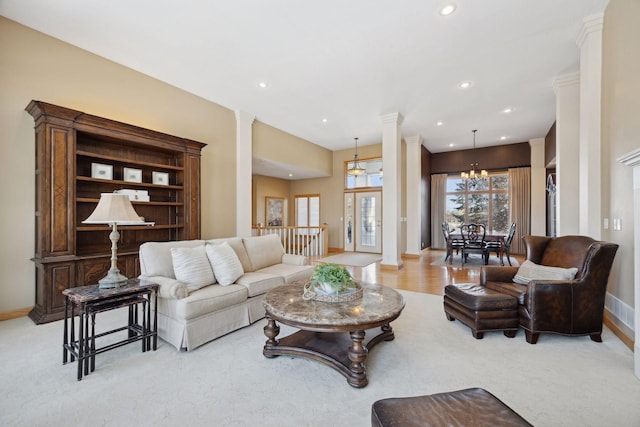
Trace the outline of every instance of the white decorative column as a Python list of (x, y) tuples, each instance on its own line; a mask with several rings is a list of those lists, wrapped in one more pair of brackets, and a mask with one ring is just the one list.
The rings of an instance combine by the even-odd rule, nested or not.
[(546, 235), (546, 179), (545, 156), (545, 138), (537, 138), (529, 141), (531, 152), (531, 210), (530, 219), (531, 235), (535, 235), (542, 236)]
[(580, 188), (579, 163), (575, 158), (579, 151), (579, 136), (580, 116), (579, 112), (580, 100), (579, 73), (572, 73), (556, 77), (553, 82), (553, 88), (556, 95), (556, 167), (557, 189), (556, 197), (557, 203), (557, 236), (579, 234), (578, 218), (580, 213), (579, 208), (579, 191), (575, 191)]
[(405, 158), (406, 164), (406, 248), (405, 253), (409, 255), (415, 255), (419, 256), (422, 248), (421, 243), (421, 220), (422, 214), (421, 209), (422, 205), (421, 200), (421, 151), (422, 137), (419, 135), (405, 138), (406, 150)]
[(251, 236), (252, 212), (252, 126), (255, 116), (243, 111), (235, 110), (237, 126), (236, 124), (236, 236), (245, 237)]
[(400, 125), (403, 117), (397, 112), (381, 116), (382, 124), (382, 147), (384, 178), (383, 183), (383, 202), (382, 206), (383, 226), (383, 234), (382, 238), (383, 252), (381, 264), (382, 269), (400, 269), (403, 265), (400, 254), (399, 239), (401, 226), (400, 221), (401, 186), (400, 175), (401, 134)]
[(601, 198), (602, 167), (601, 162), (601, 119), (602, 39), (603, 15), (599, 14), (585, 18), (576, 42), (580, 51), (580, 141), (579, 160), (580, 168), (579, 233), (600, 240), (602, 225)]
[(640, 379), (640, 148), (633, 151), (618, 158), (617, 161), (633, 168), (633, 183), (634, 205), (633, 219), (634, 225), (634, 260), (633, 264), (634, 268), (634, 373), (636, 377)]

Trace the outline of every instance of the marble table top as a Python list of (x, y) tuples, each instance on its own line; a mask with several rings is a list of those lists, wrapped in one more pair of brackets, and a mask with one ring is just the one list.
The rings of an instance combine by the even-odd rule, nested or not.
[(133, 278), (114, 288), (100, 288), (99, 285), (93, 285), (69, 288), (62, 291), (65, 296), (75, 303), (84, 303), (109, 298), (113, 298), (134, 293), (139, 293), (152, 290), (156, 292), (160, 285), (149, 281), (137, 279)]
[(361, 283), (364, 292), (361, 299), (353, 301), (337, 303), (303, 299), (303, 283), (295, 283), (277, 287), (267, 292), (263, 303), (268, 314), (275, 319), (292, 322), (296, 324), (313, 325), (340, 326), (360, 325), (390, 321), (398, 317), (405, 304), (403, 297), (396, 290), (382, 285)]

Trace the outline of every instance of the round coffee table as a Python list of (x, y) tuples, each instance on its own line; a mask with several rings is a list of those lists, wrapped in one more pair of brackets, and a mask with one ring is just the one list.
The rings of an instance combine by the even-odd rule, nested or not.
[[(304, 357), (321, 362), (340, 372), (351, 386), (358, 388), (364, 387), (369, 384), (364, 363), (369, 350), (381, 341), (390, 341), (395, 338), (390, 323), (399, 316), (404, 307), (404, 299), (397, 291), (381, 285), (363, 284), (363, 297), (356, 301), (333, 303), (302, 299), (304, 283), (296, 283), (277, 287), (267, 292), (264, 302), (268, 324), (263, 328), (267, 339), (263, 351), (264, 356), (271, 358), (282, 355)], [(275, 339), (281, 330), (276, 321), (301, 330), (280, 339)]]

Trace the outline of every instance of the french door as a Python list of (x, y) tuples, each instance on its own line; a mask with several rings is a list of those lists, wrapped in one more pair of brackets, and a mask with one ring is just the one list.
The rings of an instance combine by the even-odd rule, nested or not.
[(370, 192), (345, 193), (344, 214), (345, 237), (344, 246), (344, 251), (350, 251), (376, 253), (382, 253), (382, 216), (381, 191)]

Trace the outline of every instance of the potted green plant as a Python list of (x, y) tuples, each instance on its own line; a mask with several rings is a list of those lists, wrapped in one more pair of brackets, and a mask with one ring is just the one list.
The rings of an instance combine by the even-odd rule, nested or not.
[(312, 285), (328, 294), (337, 294), (353, 288), (355, 287), (355, 283), (351, 275), (345, 267), (337, 264), (328, 263), (316, 266), (312, 274)]

